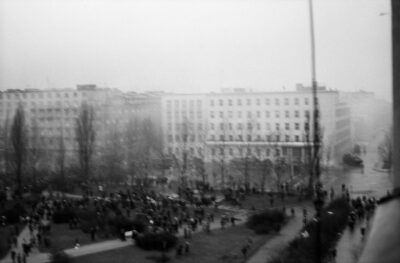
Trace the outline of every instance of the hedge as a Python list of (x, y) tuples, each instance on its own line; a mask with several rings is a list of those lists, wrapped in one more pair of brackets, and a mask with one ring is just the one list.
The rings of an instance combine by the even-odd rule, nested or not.
[(51, 255), (51, 259), (50, 262), (53, 263), (70, 263), (71, 261), (70, 256), (68, 256), (65, 252), (61, 251), (57, 252), (53, 252)]
[(286, 222), (286, 217), (282, 210), (274, 209), (268, 209), (260, 213), (255, 214), (249, 217), (248, 222), (247, 220), (246, 226), (251, 229), (257, 234), (267, 234), (273, 231), (279, 231), (284, 223)]
[(24, 216), (26, 215), (26, 211), (24, 207), (21, 203), (17, 203), (12, 206), (12, 207), (5, 210), (1, 215), (1, 216), (5, 216), (7, 221), (7, 224), (15, 224), (20, 222), (20, 216)]
[(280, 254), (279, 258), (274, 259), (269, 263), (303, 263), (316, 262), (318, 254), (318, 249), (320, 249), (321, 260), (327, 257), (335, 246), (340, 236), (339, 234), (346, 228), (348, 217), (350, 213), (350, 206), (347, 200), (341, 198), (333, 201), (325, 208), (323, 209), (321, 218), (320, 229), (320, 242), (317, 248), (318, 241), (317, 243), (318, 224), (314, 221), (310, 221), (302, 230), (302, 232), (307, 231), (309, 235), (306, 239), (300, 236), (291, 241), (288, 247)]
[(71, 208), (65, 207), (67, 208), (60, 209), (55, 211), (53, 215), (53, 222), (57, 224), (65, 223), (69, 223), (70, 221), (76, 217), (76, 215), (75, 211)]
[(170, 233), (166, 232), (162, 232), (160, 233), (150, 233), (140, 234), (136, 239), (136, 245), (141, 248), (147, 250), (160, 250), (158, 251), (168, 250), (176, 246), (178, 239), (176, 236)]
[(120, 230), (122, 229), (126, 231), (134, 229), (140, 233), (144, 232), (147, 228), (147, 224), (143, 221), (139, 220), (132, 220), (127, 218), (123, 216), (119, 216), (117, 217), (111, 218), (108, 220), (108, 224), (112, 227), (113, 231), (116, 235), (120, 234)]

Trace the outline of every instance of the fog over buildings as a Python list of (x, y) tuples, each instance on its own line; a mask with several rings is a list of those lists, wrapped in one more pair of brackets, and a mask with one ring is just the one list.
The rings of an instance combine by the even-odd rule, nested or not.
[[(74, 87), (78, 84), (89, 83), (130, 91), (163, 90), (169, 92), (217, 92), (222, 88), (242, 88), (264, 91), (294, 90), (296, 83), (310, 84), (310, 51), (308, 1), (292, 0), (257, 1), (226, 0), (208, 1), (147, 1), (141, 0), (131, 1), (91, 0), (57, 1), (43, 0), (39, 1), (1, 0), (0, 5), (0, 76), (0, 86), (1, 90), (32, 88), (59, 88)], [(390, 24), (389, 1), (362, 1), (329, 0), (314, 2), (317, 66), (317, 81), (329, 88), (347, 91), (364, 90), (375, 93), (380, 98), (390, 99), (391, 72), (390, 67)]]

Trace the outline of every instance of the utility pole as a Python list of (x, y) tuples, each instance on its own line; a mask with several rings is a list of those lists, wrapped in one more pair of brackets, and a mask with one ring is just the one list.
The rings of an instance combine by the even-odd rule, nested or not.
[(319, 117), (320, 119), (319, 110), (319, 105), (317, 95), (316, 65), (315, 52), (314, 20), (313, 15), (313, 4), (312, 0), (309, 0), (310, 29), (311, 47), (311, 68), (312, 86), (313, 108), (313, 165), (312, 163), (313, 170), (313, 174), (311, 174), (315, 176), (315, 197), (314, 204), (316, 212), (317, 228), (317, 237), (316, 239), (317, 245), (316, 263), (322, 262), (321, 247), (321, 217), (322, 209), (324, 204), (322, 184), (320, 178), (320, 140), (321, 140), (320, 136)]

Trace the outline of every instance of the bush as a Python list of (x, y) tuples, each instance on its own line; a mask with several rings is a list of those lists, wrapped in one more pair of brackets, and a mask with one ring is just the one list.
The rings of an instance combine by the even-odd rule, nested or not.
[(14, 228), (12, 227), (4, 227), (0, 228), (0, 259), (4, 257), (7, 253), (10, 248), (9, 243), (9, 238), (11, 238), (14, 232)]
[(78, 211), (76, 214), (80, 221), (80, 225), (81, 229), (84, 233), (89, 233), (91, 228), (97, 226), (99, 218), (98, 219), (97, 215), (95, 211), (85, 210), (87, 211)]
[(144, 232), (147, 228), (147, 224), (142, 220), (132, 220), (122, 216), (117, 216), (119, 217), (115, 217), (108, 220), (108, 223), (111, 227), (114, 234), (118, 235), (120, 234), (120, 230), (122, 229), (126, 231), (134, 229), (140, 233)]
[(64, 208), (54, 212), (53, 217), (53, 222), (57, 224), (65, 223), (69, 223), (70, 221), (76, 217), (76, 213), (70, 208)]
[[(336, 199), (330, 203), (327, 207), (323, 209), (322, 213), (320, 227), (321, 225), (320, 234), (320, 247), (316, 247), (317, 242), (318, 224), (314, 221), (312, 221), (303, 228), (302, 231), (307, 231), (309, 235), (307, 238), (298, 237), (290, 242), (289, 246), (280, 254), (279, 259), (275, 259), (270, 262), (277, 263), (304, 263), (313, 262), (317, 257), (317, 249), (319, 249), (323, 259), (327, 257), (333, 247), (334, 248), (341, 232), (344, 230), (347, 224), (347, 220), (350, 213), (350, 206), (346, 199)], [(327, 214), (328, 211), (332, 213)]]
[(70, 258), (65, 252), (61, 251), (60, 252), (56, 252), (52, 253), (51, 258), (51, 263), (67, 263), (71, 262)]
[(20, 222), (20, 216), (25, 216), (26, 212), (25, 208), (24, 207), (21, 203), (16, 203), (15, 205), (10, 208), (6, 209), (2, 214), (2, 216), (5, 216), (7, 220), (7, 224), (15, 224)]
[(286, 221), (286, 218), (283, 212), (283, 211), (275, 209), (269, 209), (259, 213), (255, 214), (249, 217), (249, 218), (246, 224), (248, 228), (252, 229), (256, 234), (267, 234), (271, 232), (272, 231), (279, 231), (282, 226)]
[(139, 235), (136, 240), (136, 245), (141, 248), (147, 250), (160, 250), (158, 251), (168, 250), (176, 246), (178, 239), (176, 236), (170, 233), (164, 232), (160, 232), (162, 233), (148, 233)]

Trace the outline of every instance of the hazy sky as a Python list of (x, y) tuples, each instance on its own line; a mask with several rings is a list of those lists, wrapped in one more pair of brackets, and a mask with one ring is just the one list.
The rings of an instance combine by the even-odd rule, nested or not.
[[(180, 92), (196, 92), (219, 91), (221, 87), (242, 87), (257, 90), (293, 90), (296, 83), (310, 84), (310, 49), (308, 0), (174, 0), (134, 0), (130, 1), (114, 0), (0, 0), (0, 88), (55, 88), (74, 87), (78, 84), (90, 83), (127, 90), (160, 90)], [(362, 89), (376, 92), (379, 97), (389, 98), (391, 93), (391, 67), (390, 2), (385, 0), (324, 0), (314, 2), (317, 67), (317, 81), (330, 88), (349, 91)]]

